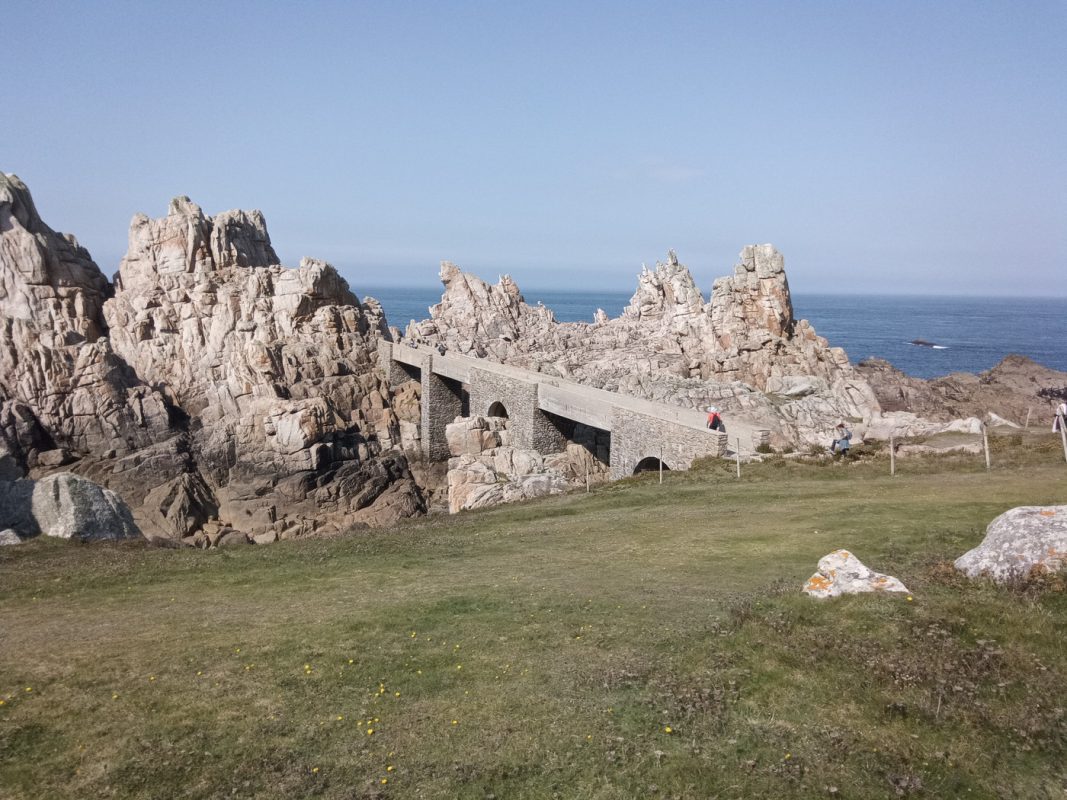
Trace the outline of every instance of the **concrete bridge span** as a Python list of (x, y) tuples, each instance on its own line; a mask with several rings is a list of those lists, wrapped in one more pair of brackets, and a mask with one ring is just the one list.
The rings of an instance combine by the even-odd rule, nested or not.
[[(546, 453), (562, 451), (576, 422), (610, 432), (610, 472), (612, 479), (629, 476), (646, 459), (661, 460), (668, 469), (688, 469), (696, 458), (729, 454), (727, 434), (706, 430), (704, 413), (598, 389), (516, 367), (450, 353), (441, 354), (429, 347), (383, 342), (379, 346), (379, 360), (392, 386), (413, 379), (421, 381), (421, 439), (423, 452), (429, 459), (440, 460), (449, 456), (444, 427), (460, 415), (487, 415), (505, 410), (514, 446)], [(743, 453), (751, 452), (754, 430), (749, 426), (730, 420), (729, 444), (739, 441)]]

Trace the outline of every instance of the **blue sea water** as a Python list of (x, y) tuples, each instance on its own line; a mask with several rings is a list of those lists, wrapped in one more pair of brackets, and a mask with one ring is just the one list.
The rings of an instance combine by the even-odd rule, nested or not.
[[(818, 334), (846, 350), (853, 363), (871, 357), (883, 358), (910, 375), (927, 379), (959, 371), (978, 372), (991, 368), (1005, 356), (1014, 353), (1025, 355), (1050, 368), (1067, 371), (1067, 298), (1006, 298), (810, 295), (794, 293), (793, 298), (795, 317), (810, 320)], [(628, 303), (632, 292), (574, 292), (523, 290), (524, 297), (531, 305), (540, 301), (553, 310), (559, 321), (591, 321), (598, 306), (615, 318)], [(390, 323), (403, 329), (411, 319), (426, 319), (429, 306), (440, 301), (441, 288), (364, 288), (363, 293), (381, 300)], [(940, 349), (909, 344), (916, 338), (935, 343)]]

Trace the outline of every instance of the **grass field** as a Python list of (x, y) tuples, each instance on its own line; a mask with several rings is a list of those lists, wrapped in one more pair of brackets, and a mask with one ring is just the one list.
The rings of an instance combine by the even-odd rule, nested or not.
[[(1067, 596), (1061, 583), (1004, 589), (960, 579), (947, 563), (978, 543), (990, 519), (1016, 504), (1067, 504), (1067, 466), (1051, 436), (1026, 443), (998, 440), (992, 473), (975, 456), (903, 460), (894, 479), (882, 458), (850, 464), (770, 462), (746, 467), (741, 482), (722, 461), (658, 482), (654, 474), (576, 494), (447, 518), (429, 518), (371, 534), (209, 552), (37, 541), (0, 551), (0, 797), (7, 798), (741, 798), (884, 797), (1063, 798), (1067, 791)], [(814, 601), (798, 592), (822, 554), (847, 547), (872, 568), (902, 578), (913, 595)]]

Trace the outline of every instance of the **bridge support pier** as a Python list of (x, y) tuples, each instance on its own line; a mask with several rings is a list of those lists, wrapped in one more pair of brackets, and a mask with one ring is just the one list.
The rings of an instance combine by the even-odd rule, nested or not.
[(538, 407), (538, 384), (472, 367), (470, 387), (470, 414), (485, 416), (495, 403), (499, 403), (507, 409), (512, 446), (523, 449), (532, 449), (544, 454), (562, 451), (566, 447), (567, 438), (557, 421)]
[(445, 427), (463, 414), (463, 388), (459, 382), (435, 374), (429, 369), (424, 369), (422, 373), (421, 390), (421, 444), (424, 455), (431, 460), (446, 460), (451, 456), (445, 434)]

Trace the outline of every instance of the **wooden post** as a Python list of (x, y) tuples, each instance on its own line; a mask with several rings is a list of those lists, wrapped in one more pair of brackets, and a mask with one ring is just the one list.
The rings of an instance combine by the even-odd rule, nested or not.
[(741, 477), (740, 447), (740, 439), (738, 436), (735, 440), (736, 444), (735, 456), (736, 458), (736, 466), (737, 478), (740, 479)]
[(1063, 445), (1065, 461), (1067, 461), (1067, 428), (1065, 428), (1065, 420), (1062, 414), (1057, 414), (1057, 418), (1059, 422), (1059, 428)]
[(663, 449), (661, 444), (659, 458), (659, 483), (662, 484), (663, 482)]
[(1024, 426), (1024, 429), (1028, 429), (1031, 415), (1031, 410), (1032, 410), (1029, 406), (1028, 408), (1026, 418)]
[(891, 434), (889, 442), (890, 446), (890, 454), (891, 476), (895, 476), (895, 437)]
[(983, 422), (982, 426), (983, 442), (986, 466), (987, 470), (991, 469), (989, 445), (987, 427)]
[(589, 493), (590, 491), (590, 482), (589, 465), (588, 460), (585, 465), (585, 480), (586, 492)]

